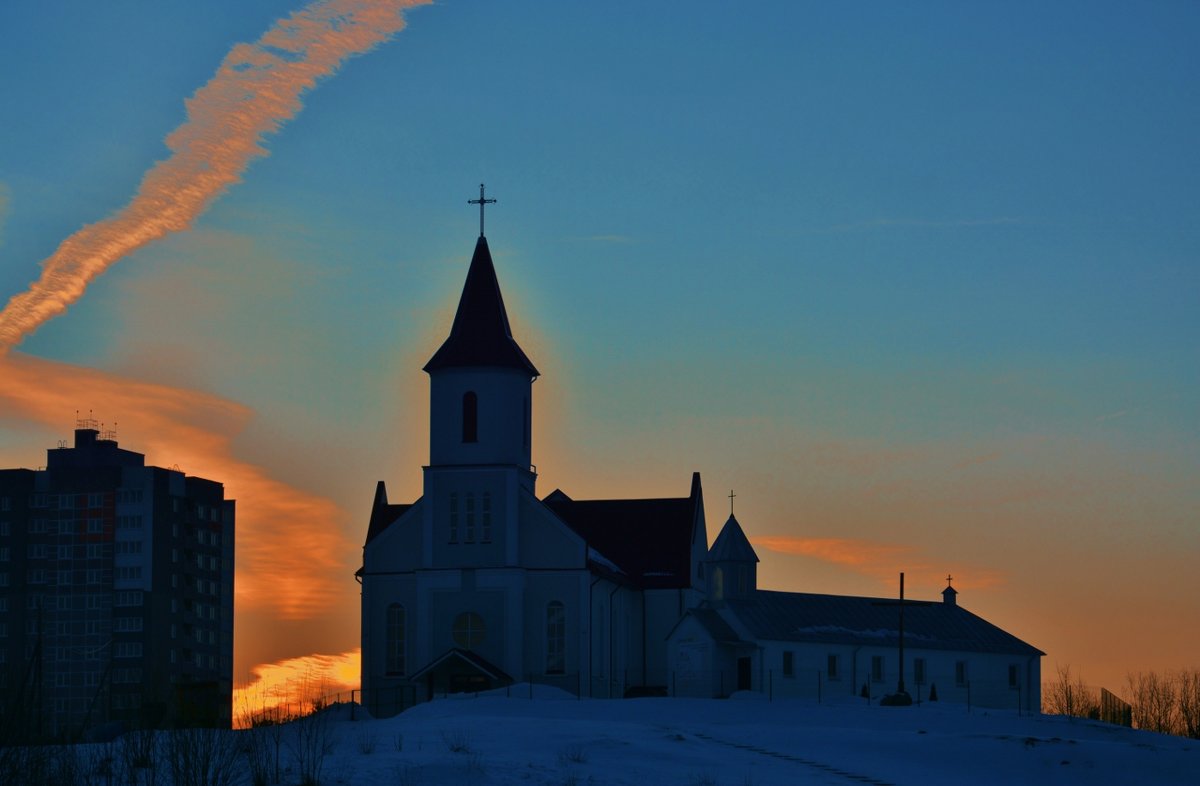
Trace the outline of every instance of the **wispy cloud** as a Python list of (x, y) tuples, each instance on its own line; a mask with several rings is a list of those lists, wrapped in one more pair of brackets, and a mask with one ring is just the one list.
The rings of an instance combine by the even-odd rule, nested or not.
[(332, 75), (347, 58), (367, 52), (405, 27), (401, 11), (432, 0), (319, 0), (277, 22), (256, 43), (234, 45), (213, 78), (186, 101), (187, 120), (165, 139), (172, 154), (147, 172), (131, 202), (114, 216), (77, 230), (42, 265), (42, 275), (28, 290), (13, 297), (0, 314), (0, 355), (8, 351), (49, 319), (59, 315), (81, 297), (90, 282), (118, 260), (166, 234), (187, 230), (213, 201), (239, 180), (251, 161), (267, 154), (261, 142), (302, 110), (301, 97), (321, 79)]
[(330, 500), (272, 477), (261, 467), (237, 459), (232, 453), (232, 441), (254, 415), (248, 408), (216, 396), (11, 353), (0, 357), (0, 416), (61, 427), (81, 405), (120, 420), (122, 442), (147, 456), (148, 463), (169, 467), (177, 465), (188, 474), (224, 482), (227, 497), (237, 499), (237, 553), (235, 591), (239, 610), (271, 609), (283, 619), (306, 619), (327, 611), (341, 595), (356, 549), (340, 532), (347, 515)]
[[(933, 565), (929, 558), (921, 555), (912, 546), (874, 542), (862, 539), (844, 538), (807, 538), (787, 536), (757, 536), (750, 538), (753, 544), (778, 553), (808, 557), (831, 563), (886, 582), (893, 582), (900, 571), (904, 571), (911, 577), (918, 577), (926, 583), (936, 583), (946, 567)], [(960, 568), (950, 565), (950, 569), (962, 573), (962, 580), (956, 579), (960, 588), (983, 588), (1001, 585), (1004, 580), (1003, 574), (994, 570), (964, 566)]]
[(634, 238), (630, 236), (618, 234), (598, 234), (583, 237), (583, 239), (590, 242), (594, 242), (618, 244), (627, 244), (635, 242)]

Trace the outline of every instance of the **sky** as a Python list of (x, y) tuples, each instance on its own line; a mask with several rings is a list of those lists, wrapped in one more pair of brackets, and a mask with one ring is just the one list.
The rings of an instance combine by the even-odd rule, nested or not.
[(962, 605), (1046, 651), (1043, 673), (1068, 664), (1089, 683), (1121, 689), (1128, 671), (1195, 667), (1200, 633), (1200, 146), (1200, 8), (1192, 3), (754, 3), (572, 3), (391, 0), (49, 3), (0, 3), (0, 304), (0, 467), (35, 467), (88, 411), (151, 463), (222, 481), (238, 503), (235, 680), (325, 671), (350, 684), (359, 632), (357, 569), (376, 480), (386, 480), (392, 502), (416, 500), (428, 451), (426, 362), (447, 334), (478, 230), (478, 183), (488, 184), (487, 234), (516, 338), (537, 366), (533, 447), (540, 495), (561, 488), (574, 498), (687, 496), (692, 471), (702, 472), (710, 540), (728, 515), (731, 488), (737, 517), (759, 553), (762, 588), (891, 596), (905, 570), (909, 597), (936, 598), (951, 574)]

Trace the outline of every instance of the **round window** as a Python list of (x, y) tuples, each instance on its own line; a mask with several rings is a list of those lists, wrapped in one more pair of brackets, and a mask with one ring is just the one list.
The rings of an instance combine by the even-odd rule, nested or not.
[(455, 618), (452, 630), (452, 635), (456, 644), (467, 649), (474, 649), (483, 643), (485, 630), (483, 619), (479, 614), (472, 612), (465, 612), (460, 614)]

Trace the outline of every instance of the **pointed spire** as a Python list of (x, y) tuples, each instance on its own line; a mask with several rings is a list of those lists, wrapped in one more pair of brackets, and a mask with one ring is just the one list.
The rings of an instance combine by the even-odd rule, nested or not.
[(513, 338), (486, 238), (480, 235), (477, 242), (450, 335), (423, 369), (427, 372), (454, 367), (498, 367), (524, 370), (534, 377), (540, 374)]
[(709, 560), (715, 562), (759, 562), (757, 555), (735, 517), (731, 514), (710, 549)]

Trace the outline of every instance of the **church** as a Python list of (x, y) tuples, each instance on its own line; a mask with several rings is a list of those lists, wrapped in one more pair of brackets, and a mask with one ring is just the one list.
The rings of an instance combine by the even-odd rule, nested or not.
[[(905, 663), (916, 687), (935, 683), (947, 700), (969, 700), (973, 681), (976, 704), (1039, 707), (1041, 652), (960, 607), (949, 593), (940, 604), (907, 603), (908, 629), (896, 629), (896, 601), (758, 590), (755, 552), (732, 513), (710, 549), (699, 472), (680, 479), (681, 496), (650, 499), (581, 500), (557, 490), (539, 499), (532, 456), (532, 392), (539, 372), (513, 336), (483, 226), (482, 185), (480, 230), (450, 333), (423, 368), (430, 378), (429, 464), (423, 468), (423, 494), (412, 503), (392, 503), (382, 480), (376, 485), (360, 569), (363, 702), (378, 717), (448, 693), (486, 690), (526, 682), (551, 685), (581, 696), (612, 698), (643, 695), (726, 696), (739, 689), (785, 696), (855, 695), (903, 682)], [(908, 658), (897, 658), (897, 644), (908, 641)]]

